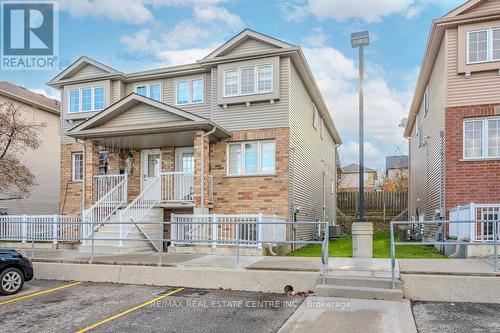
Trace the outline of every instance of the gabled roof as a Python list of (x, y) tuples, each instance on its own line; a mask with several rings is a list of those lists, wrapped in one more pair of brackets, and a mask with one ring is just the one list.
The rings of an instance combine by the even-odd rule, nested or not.
[(249, 39), (254, 39), (280, 49), (287, 48), (292, 48), (296, 46), (264, 34), (255, 31), (247, 28), (242, 31), (238, 34), (222, 45), (205, 57), (204, 57), (202, 61), (211, 59), (225, 55)]
[(113, 68), (103, 64), (97, 61), (86, 56), (82, 56), (58, 75), (48, 82), (49, 85), (57, 81), (63, 80), (71, 76), (76, 73), (84, 67), (90, 65), (98, 68), (109, 74), (122, 74), (122, 73)]
[[(359, 171), (359, 164), (352, 163), (342, 168), (341, 169), (343, 173), (358, 173)], [(375, 170), (365, 166), (364, 168), (364, 172), (367, 173), (372, 173), (377, 171)]]
[(451, 11), (442, 17), (433, 21), (427, 42), (424, 57), (421, 65), (417, 82), (411, 105), (409, 112), (407, 124), (404, 133), (404, 137), (410, 137), (413, 126), (424, 95), (427, 83), (432, 73), (433, 68), (438, 55), (441, 44), (443, 40), (445, 31), (448, 26), (452, 26), (462, 21), (467, 22), (473, 22), (483, 20), (492, 14), (499, 15), (499, 12), (491, 13), (486, 12), (480, 13), (470, 13), (471, 10), (484, 4), (487, 0), (470, 0), (462, 5)]
[(124, 98), (113, 104), (99, 113), (71, 129), (68, 133), (72, 133), (91, 129), (103, 124), (117, 116), (125, 112), (132, 107), (133, 107), (142, 103), (159, 109), (177, 116), (186, 121), (204, 122), (209, 121), (208, 119), (198, 116), (186, 111), (164, 103), (162, 103), (136, 93), (132, 93)]
[(401, 168), (403, 169), (408, 168), (408, 156), (386, 156), (386, 170), (393, 169)]
[(59, 101), (49, 98), (43, 95), (29, 90), (25, 88), (11, 83), (6, 81), (0, 81), (0, 95), (4, 95), (8, 97), (19, 101), (23, 103), (30, 104), (36, 107), (55, 114), (60, 114), (60, 105)]

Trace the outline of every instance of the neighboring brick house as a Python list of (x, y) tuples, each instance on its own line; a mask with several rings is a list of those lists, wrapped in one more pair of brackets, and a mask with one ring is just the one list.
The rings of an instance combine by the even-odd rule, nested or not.
[(59, 118), (60, 114), (60, 106), (58, 101), (5, 81), (0, 81), (0, 101), (6, 100), (21, 106), (20, 111), (20, 117), (35, 123), (45, 123), (46, 125), (39, 137), (40, 145), (36, 150), (28, 150), (22, 154), (16, 153), (22, 164), (27, 167), (35, 177), (35, 184), (30, 190), (30, 196), (21, 199), (7, 200), (0, 192), (0, 213), (12, 215), (29, 214), (58, 214), (60, 202), (59, 192), (60, 172), (59, 164), (60, 152)]
[[(359, 165), (353, 163), (341, 168), (341, 171), (339, 184), (338, 191), (343, 192), (354, 192), (359, 191)], [(364, 166), (364, 187), (365, 191), (376, 191), (377, 174), (377, 170)]]
[[(421, 219), (449, 218), (451, 208), (472, 203), (490, 206), (491, 218), (498, 218), (500, 212), (494, 205), (500, 203), (500, 22), (500, 0), (483, 1), (473, 0), (466, 3), (433, 22), (419, 76), (404, 135), (409, 139), (409, 165), (410, 171), (409, 194), (409, 215)], [(475, 218), (486, 218), (486, 213), (478, 213)]]
[[(89, 208), (102, 194), (102, 179), (115, 177), (126, 172), (128, 176), (128, 202), (146, 195), (143, 191), (161, 177), (161, 197), (156, 207), (163, 208), (165, 219), (174, 212), (227, 214), (234, 213), (259, 213), (280, 215), (289, 221), (293, 219), (308, 221), (322, 220), (335, 221), (336, 146), (342, 142), (300, 47), (295, 46), (268, 36), (246, 29), (197, 63), (134, 73), (123, 73), (87, 57), (80, 58), (47, 84), (61, 91), (62, 108), (61, 171), (61, 196), (63, 200), (61, 210), (65, 213), (81, 213), (83, 208)], [(298, 227), (297, 238), (311, 238), (313, 229)]]

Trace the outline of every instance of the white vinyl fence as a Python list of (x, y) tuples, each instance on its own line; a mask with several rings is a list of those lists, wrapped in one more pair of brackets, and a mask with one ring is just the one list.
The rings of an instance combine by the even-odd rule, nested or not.
[(76, 215), (4, 215), (0, 217), (0, 240), (5, 241), (50, 241), (57, 244), (59, 238), (73, 239), (78, 240), (81, 236), (80, 225), (75, 223), (81, 221), (80, 217)]
[(261, 250), (263, 242), (270, 243), (276, 243), (282, 241), (286, 241), (286, 224), (276, 224), (279, 223), (285, 223), (286, 219), (280, 217), (261, 214), (235, 214), (231, 215), (225, 214), (171, 214), (172, 223), (171, 232), (172, 246), (183, 244), (201, 244), (210, 245), (215, 248), (218, 245), (235, 245), (238, 241), (241, 246), (257, 247)]

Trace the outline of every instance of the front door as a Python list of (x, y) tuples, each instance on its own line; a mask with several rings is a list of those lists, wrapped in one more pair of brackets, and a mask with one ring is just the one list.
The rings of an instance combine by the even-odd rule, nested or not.
[(188, 201), (193, 200), (194, 190), (193, 182), (194, 168), (194, 147), (187, 147), (183, 148), (176, 148), (176, 171), (184, 173), (177, 176), (176, 182), (176, 187), (175, 192), (176, 200), (184, 201)]
[(148, 150), (141, 150), (141, 192), (149, 186), (153, 182), (155, 178), (159, 177), (161, 168), (161, 157), (159, 149), (152, 149)]

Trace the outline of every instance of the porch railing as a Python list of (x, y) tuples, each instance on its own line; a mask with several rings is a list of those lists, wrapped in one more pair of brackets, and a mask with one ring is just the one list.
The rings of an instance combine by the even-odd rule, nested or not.
[(160, 202), (190, 202), (194, 200), (194, 177), (193, 173), (181, 172), (164, 172), (160, 174), (161, 183), (160, 185), (161, 193)]
[[(120, 223), (119, 228), (120, 239), (126, 238), (133, 230), (139, 229), (147, 238), (146, 233), (141, 228), (140, 226), (132, 223), (142, 221), (155, 205), (159, 202), (161, 197), (160, 193), (161, 177), (156, 177), (127, 207), (121, 211), (119, 219)], [(124, 244), (120, 241), (120, 247)], [(158, 245), (154, 244), (152, 245), (156, 247)]]
[(80, 224), (74, 224), (80, 221), (80, 216), (76, 215), (56, 215), (4, 215), (0, 216), (0, 239), (10, 241), (20, 241), (25, 242), (34, 240), (39, 241), (49, 241), (55, 244), (58, 244), (58, 239), (66, 237), (71, 238), (80, 238)]
[(127, 176), (114, 187), (106, 194), (88, 209), (84, 211), (83, 217), (83, 221), (87, 223), (82, 230), (84, 239), (89, 237), (92, 233), (98, 229), (100, 225), (107, 221), (119, 208), (127, 202)]
[(95, 175), (93, 178), (93, 203), (99, 200), (105, 195), (109, 192), (121, 182), (127, 176), (124, 174), (108, 174), (104, 175)]
[(235, 245), (237, 241), (243, 246), (262, 248), (262, 240), (269, 239), (286, 241), (286, 225), (277, 223), (277, 222), (286, 223), (286, 219), (280, 217), (261, 214), (236, 214), (232, 215), (224, 214), (171, 214), (172, 223), (171, 230), (172, 246), (183, 244), (201, 244), (210, 245), (215, 248), (219, 242), (225, 245)]

